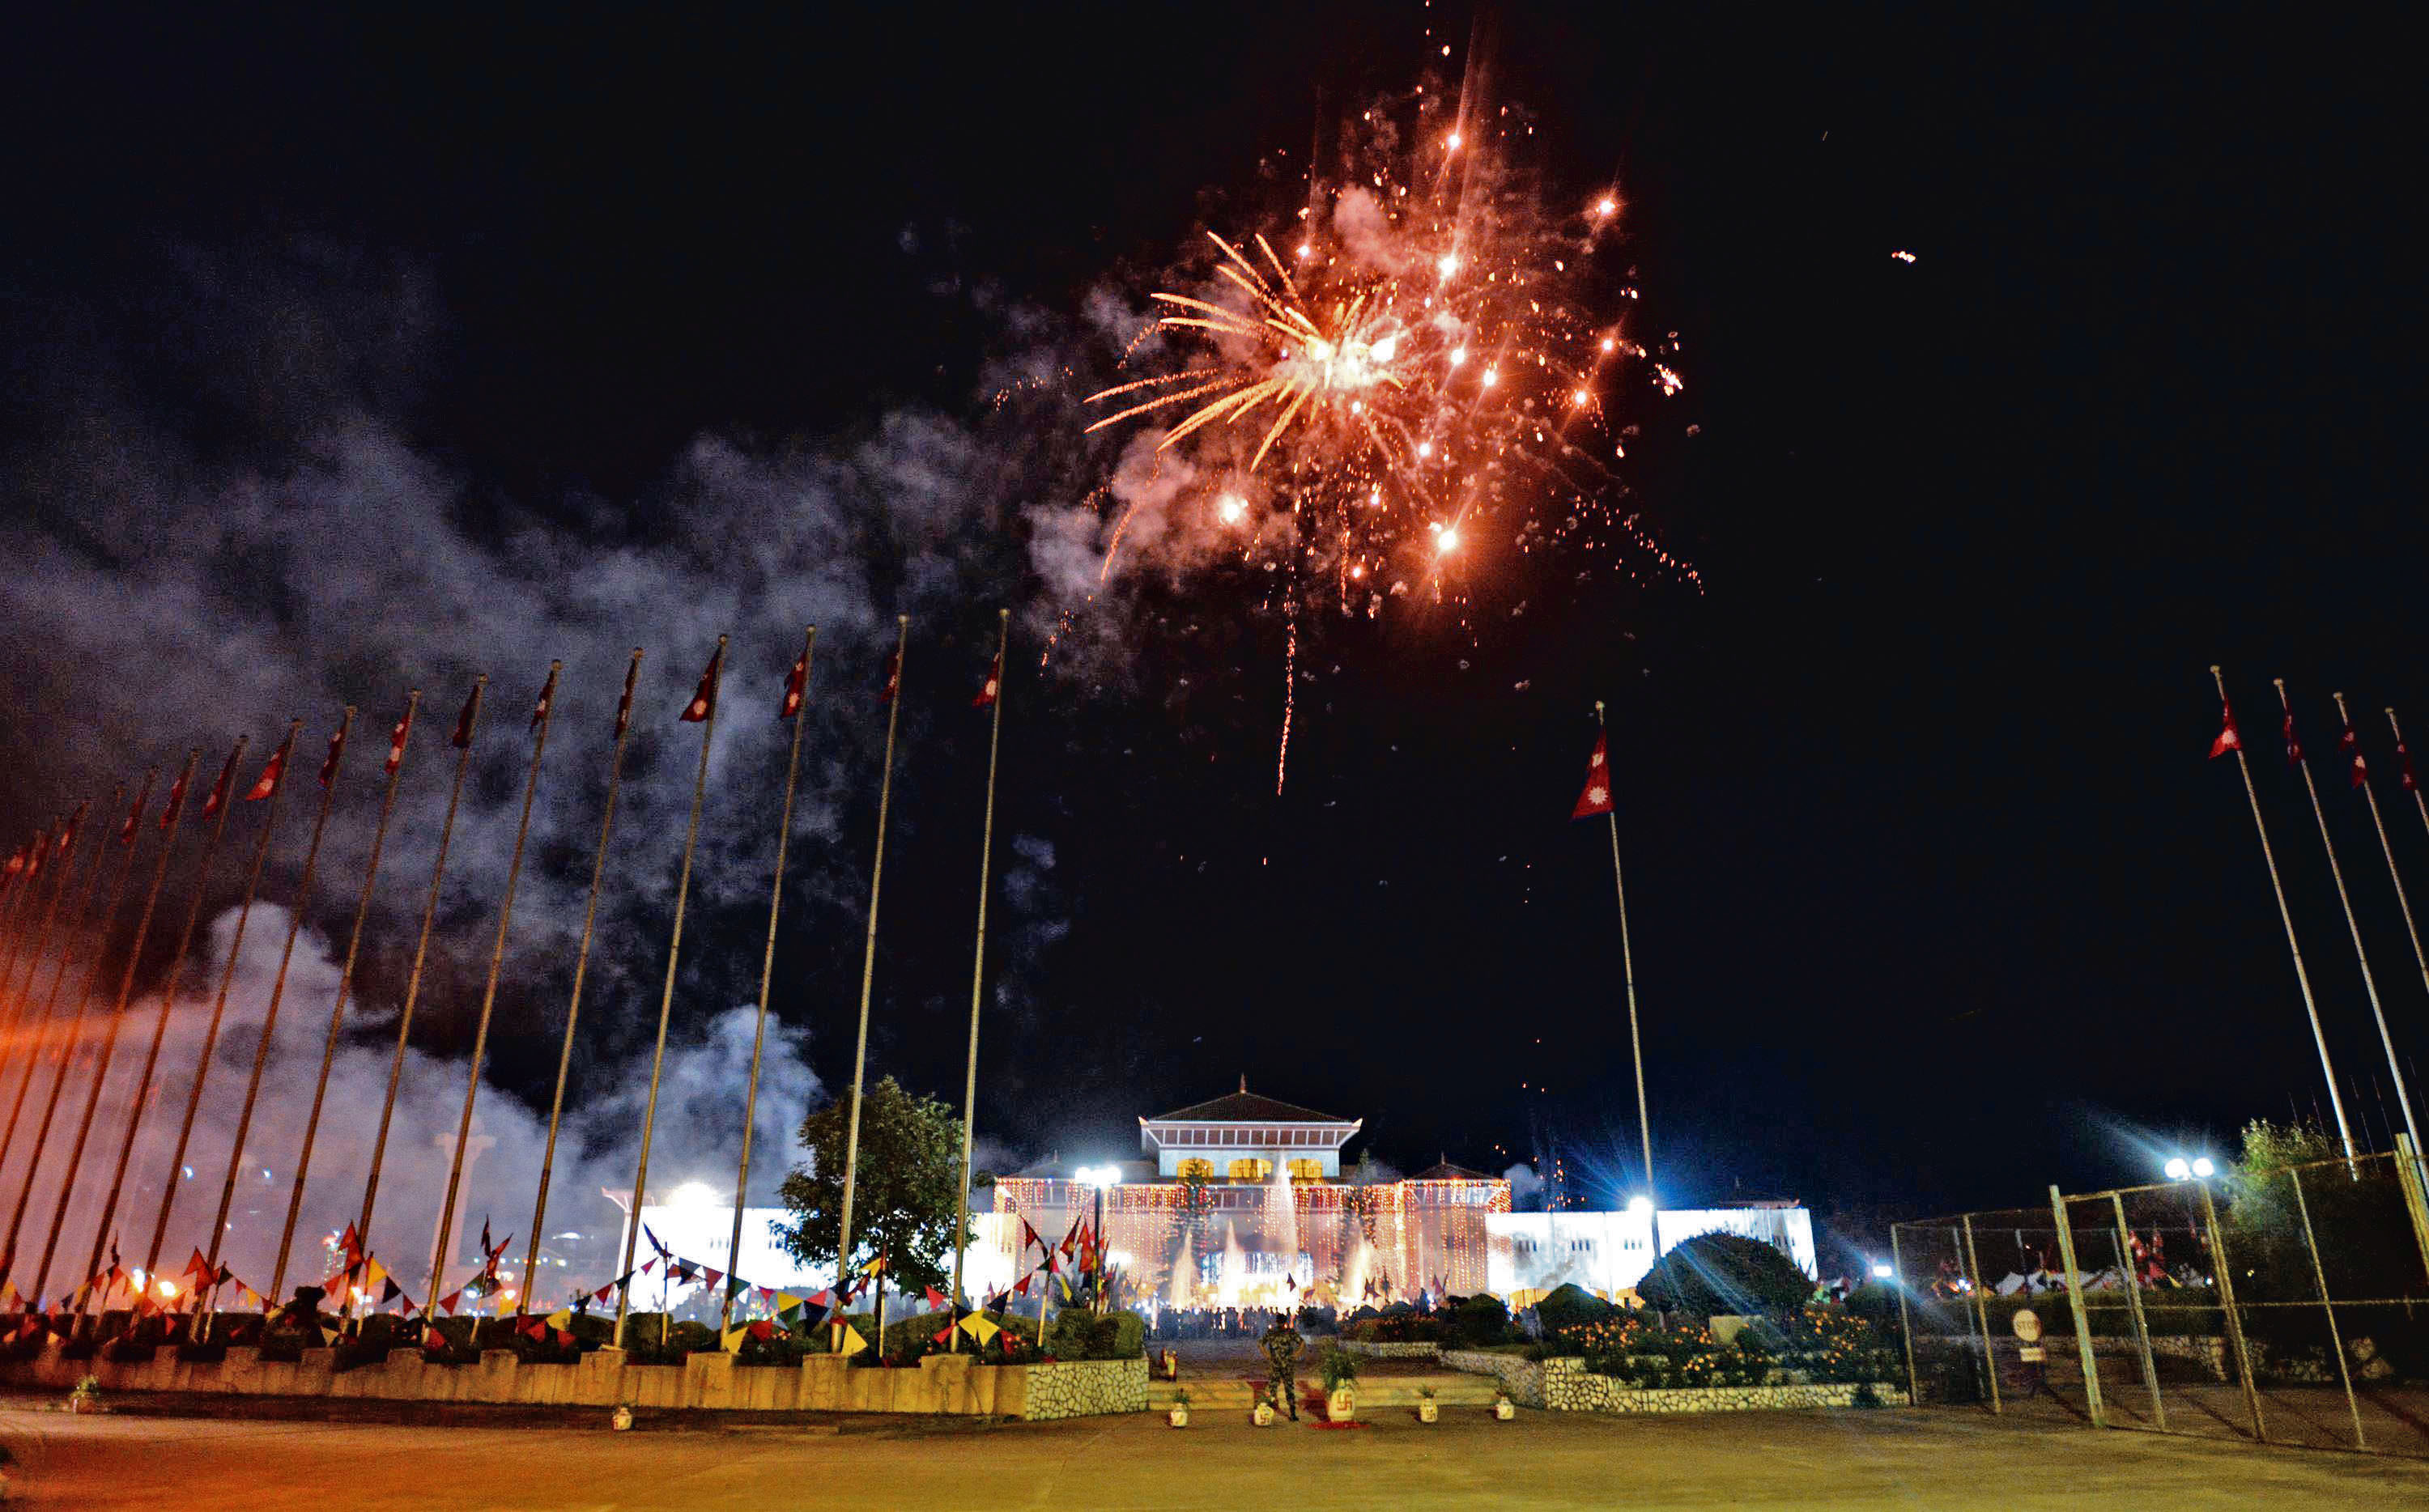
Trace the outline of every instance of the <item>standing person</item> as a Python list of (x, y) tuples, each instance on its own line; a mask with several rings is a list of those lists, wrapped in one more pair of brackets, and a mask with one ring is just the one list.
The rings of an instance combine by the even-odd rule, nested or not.
[(1304, 1348), (1304, 1340), (1292, 1324), (1288, 1312), (1278, 1310), (1261, 1339), (1261, 1346), (1269, 1362), (1269, 1387), (1277, 1406), (1287, 1410), (1292, 1421), (1297, 1421), (1296, 1370)]

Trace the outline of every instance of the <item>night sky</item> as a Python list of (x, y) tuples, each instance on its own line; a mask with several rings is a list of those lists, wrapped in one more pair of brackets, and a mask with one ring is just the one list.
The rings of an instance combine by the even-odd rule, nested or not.
[[(1117, 640), (1044, 673), (1016, 444), (988, 405), (999, 361), (1106, 282), (1167, 264), (1224, 189), (1357, 98), (1469, 63), (1470, 14), (1411, 3), (1345, 6), (765, 14), (311, 8), (283, 16), (99, 8), (44, 19), (9, 49), (0, 269), (0, 541), (8, 551), (0, 808), (11, 843), (85, 789), (233, 735), (358, 699), (378, 727), (408, 679), (449, 713), (474, 665), (493, 668), (513, 721), (549, 655), (589, 657), (566, 715), (603, 722), (626, 647), (650, 644), (665, 802), (640, 804), (634, 826), (679, 830), (692, 749), (670, 718), (708, 644), (688, 605), (556, 589), (587, 561), (672, 557), (712, 580), (729, 559), (772, 626), (824, 613), (794, 579), (851, 559), (853, 588), (813, 682), (816, 811), (780, 947), (776, 1008), (830, 1089), (848, 1077), (881, 724), (874, 672), (896, 609), (917, 610), (871, 1068), (958, 1098), (984, 727), (967, 704), (999, 602), (1017, 611), (997, 855), (1032, 861), (1004, 912), (980, 1124), (1000, 1159), (1129, 1155), (1138, 1115), (1249, 1086), (1365, 1122), (1381, 1159), (1502, 1167), (1555, 1145), (1595, 1206), (1633, 1191), (1634, 1113), (1605, 830), (1569, 822), (1600, 697), (1610, 700), (1655, 1142), (1666, 1202), (1796, 1195), (1839, 1227), (2151, 1176), (2157, 1158), (2324, 1099), (2242, 792), (2228, 764), (2205, 764), (2224, 663), (2352, 1109), (2382, 1148), (2393, 1098), (2301, 785), (2277, 758), (2272, 675), (2291, 684), (2400, 1052), (2422, 1052), (2429, 1009), (2365, 814), (2334, 758), (2332, 689), (2352, 694), (2376, 769), (2393, 771), (2384, 704), (2429, 731), (2419, 492), (2395, 432), (2421, 398), (2396, 148), (2416, 136), (2395, 47), (2332, 20), (2269, 31), (2225, 20), (1721, 13), (1529, 5), (1482, 27), (1495, 96), (1531, 108), (1544, 172), (1575, 195), (1619, 188), (1639, 335), (1677, 332), (1685, 392), (1627, 402), (1648, 444), (1624, 475), (1646, 531), (1698, 572), (1507, 559), (1482, 615), (1316, 622), (1303, 649), (1289, 785), (1274, 796), (1281, 619), (1222, 573), (1134, 602)], [(374, 565), (428, 551), (423, 527), (355, 518), (347, 552), (264, 568), (192, 502), (255, 478), (292, 512), (328, 507), (305, 476), (337, 417), (371, 420), (440, 481), (430, 526), (551, 604), (552, 643), (494, 638)], [(919, 476), (860, 467), (857, 526), (801, 538), (782, 508), (686, 538), (702, 440), (808, 468), (886, 445), (907, 417), (957, 437)], [(381, 624), (383, 651), (310, 654), (233, 695), (160, 644), (222, 633), (138, 565), (219, 553), (235, 620), (310, 638), (332, 613)], [(678, 1032), (755, 990), (765, 860), (713, 851)], [(617, 915), (589, 1069), (645, 1050), (663, 952), (662, 879), (648, 867)], [(525, 958), (507, 994), (494, 1075), (528, 1099), (554, 1067), (554, 965)], [(539, 863), (579, 898), (596, 809), (569, 767), (566, 821)], [(2391, 781), (2381, 794), (2407, 882), (2429, 890), (2429, 832)], [(752, 742), (791, 645), (775, 632), (743, 657)], [(420, 883), (399, 869), (372, 995), (388, 992)], [(447, 1000), (476, 998), (485, 895), (467, 882), (458, 970)], [(504, 722), (483, 822), (510, 830), (520, 764)], [(977, 500), (925, 546), (950, 587), (905, 564), (933, 498)], [(772, 829), (772, 800), (714, 810), (719, 834)], [(38, 591), (70, 568), (109, 630)], [(1073, 394), (1026, 413), (1049, 431), (1086, 423)], [(462, 1008), (430, 1015), (433, 1050), (470, 1041)]]

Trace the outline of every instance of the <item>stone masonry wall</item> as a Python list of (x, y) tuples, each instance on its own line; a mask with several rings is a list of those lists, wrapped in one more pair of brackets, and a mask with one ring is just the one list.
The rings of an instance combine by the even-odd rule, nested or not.
[(1032, 1421), (1148, 1410), (1148, 1361), (1141, 1359), (1061, 1362), (1020, 1367), (1026, 1375), (1026, 1394), (1022, 1416)]
[[(1512, 1355), (1476, 1351), (1445, 1350), (1440, 1357), (1452, 1369), (1494, 1376), (1514, 1404), (1551, 1410), (1616, 1413), (1682, 1413), (1781, 1408), (1852, 1406), (1862, 1386), (1855, 1383), (1760, 1386), (1692, 1389), (1637, 1389), (1584, 1370), (1580, 1357), (1554, 1357), (1536, 1363)], [(1908, 1405), (1908, 1394), (1902, 1387), (1879, 1382), (1873, 1390), (1884, 1405)]]
[(1432, 1342), (1378, 1342), (1346, 1339), (1341, 1342), (1341, 1347), (1347, 1354), (1368, 1358), (1397, 1358), (1438, 1359), (1442, 1347)]
[(1447, 1349), (1441, 1352), (1441, 1362), (1454, 1370), (1495, 1377), (1501, 1389), (1518, 1405), (1541, 1408), (1549, 1405), (1545, 1385), (1547, 1364), (1566, 1362), (1539, 1362), (1528, 1360), (1518, 1356), (1495, 1352)]

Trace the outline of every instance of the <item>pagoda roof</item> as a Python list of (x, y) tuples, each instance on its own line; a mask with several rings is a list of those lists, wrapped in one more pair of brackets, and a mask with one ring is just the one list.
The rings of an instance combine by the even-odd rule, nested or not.
[(1413, 1181), (1495, 1181), (1502, 1178), (1457, 1165), (1446, 1160), (1405, 1179)]
[(1356, 1125), (1363, 1121), (1342, 1118), (1248, 1092), (1244, 1082), (1239, 1092), (1145, 1119), (1141, 1123), (1268, 1123)]

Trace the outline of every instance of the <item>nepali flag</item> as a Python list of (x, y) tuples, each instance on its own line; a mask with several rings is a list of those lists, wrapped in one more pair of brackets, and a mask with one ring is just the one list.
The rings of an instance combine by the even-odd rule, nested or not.
[(941, 1309), (949, 1307), (948, 1299), (933, 1286), (929, 1286), (924, 1289), (924, 1298), (930, 1309)]
[(1002, 656), (1000, 651), (993, 661), (981, 689), (972, 701), (972, 707), (977, 708), (992, 706), (997, 702), (1000, 693), (1002, 666)]
[(477, 679), (451, 735), (451, 745), (457, 749), (468, 748), (472, 739), (483, 685), (481, 681)]
[(1578, 819), (1614, 813), (1609, 770), (1607, 731), (1599, 731), (1589, 760), (1589, 772), (1585, 785), (1573, 810), (1572, 818)]
[(2301, 765), (2304, 756), (2290, 705), (2285, 708), (2282, 729), (2289, 766)]
[(2349, 760), (2351, 786), (2357, 789), (2365, 784), (2367, 778), (2366, 761), (2359, 748), (2357, 733), (2348, 720), (2344, 725), (2338, 739), (2338, 750)]
[(121, 827), (118, 839), (122, 846), (132, 846), (139, 831), (144, 798), (140, 795)]
[(276, 791), (282, 777), (292, 738), (292, 731), (289, 738), (274, 753), (256, 781), (245, 795), (246, 801), (260, 801), (268, 798)]
[(207, 796), (201, 816), (207, 820), (215, 815), (224, 804), (231, 790), (237, 764), (243, 744), (240, 740), (238, 747), (231, 751), (214, 786)]
[(157, 826), (164, 831), (174, 826), (181, 813), (192, 771), (192, 759), (189, 763), (174, 781), (165, 801), (164, 808)]
[(2399, 764), (2401, 786), (2407, 792), (2418, 792), (2418, 781), (2407, 748), (2399, 737), (2396, 748)]
[(346, 724), (342, 723), (330, 736), (327, 750), (318, 775), (319, 784), (325, 789), (330, 787), (339, 770), (347, 735)]
[(779, 713), (780, 719), (793, 717), (801, 707), (804, 698), (809, 666), (809, 656), (806, 649), (792, 666), (788, 673)]
[(630, 664), (617, 715), (614, 734), (620, 740), (628, 730), (641, 651), (637, 649)]
[(384, 774), (391, 778), (395, 776), (403, 761), (413, 718), (413, 709), (410, 703), (407, 710), (392, 729), (389, 748), (384, 765)]
[(559, 672), (559, 665), (554, 662), (545, 682), (537, 697), (527, 729), (537, 731), (549, 719), (552, 708), (554, 694)]
[(891, 703), (899, 692), (901, 659), (901, 651), (900, 647), (889, 655), (885, 667), (884, 679), (880, 697), (881, 703)]
[(681, 722), (705, 722), (713, 715), (720, 669), (723, 646), (721, 642), (701, 677), (695, 695), (680, 716)]
[(2222, 727), (2209, 750), (2209, 757), (2213, 760), (2225, 754), (2242, 752), (2243, 748), (2230, 703), (2222, 699)]

